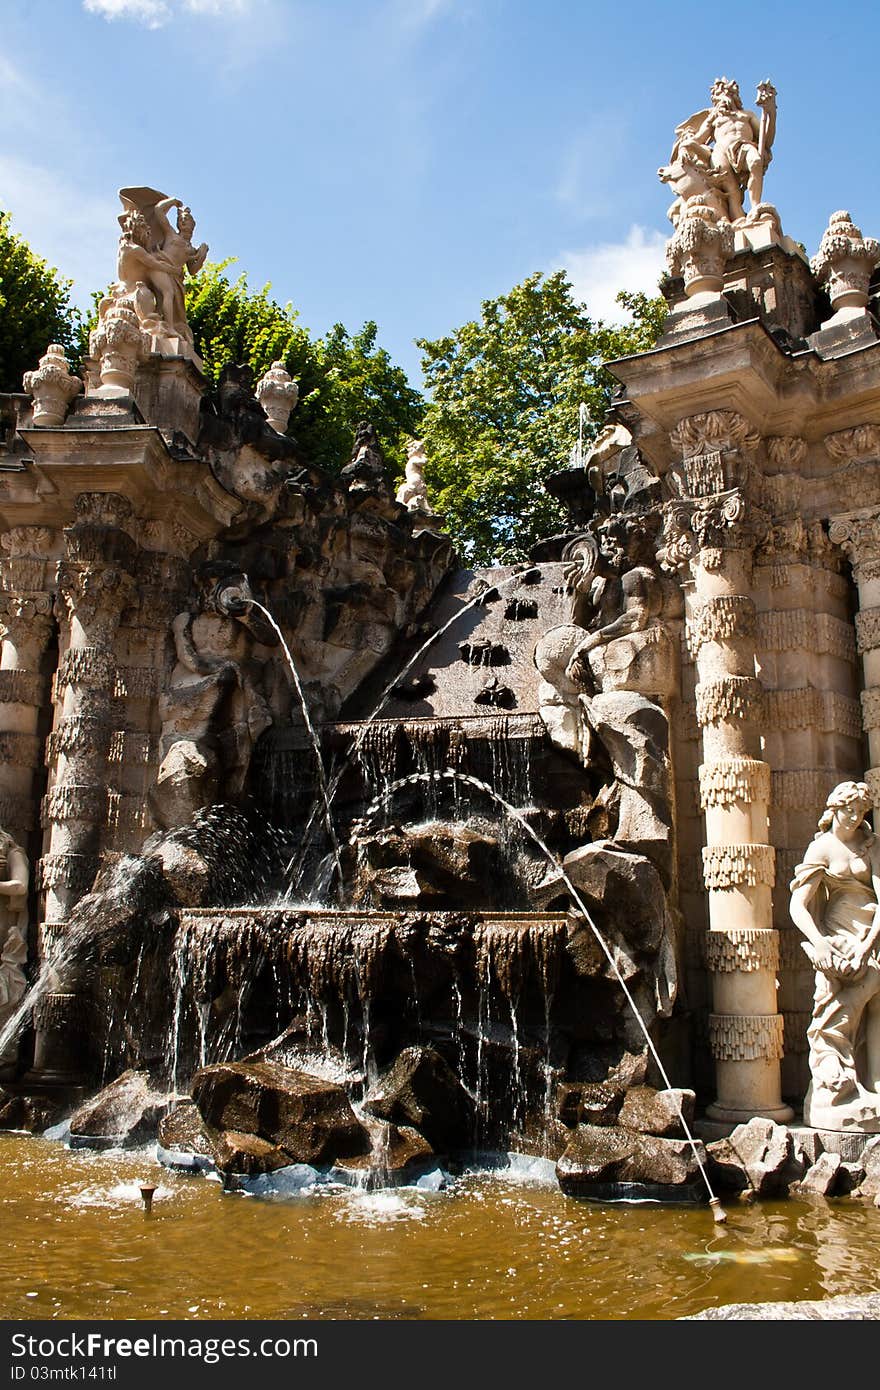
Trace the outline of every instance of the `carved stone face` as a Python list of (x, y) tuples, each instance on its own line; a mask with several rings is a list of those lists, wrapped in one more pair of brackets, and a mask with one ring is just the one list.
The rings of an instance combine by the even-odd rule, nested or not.
[(178, 232), (189, 240), (194, 232), (195, 225), (195, 221), (189, 207), (185, 207), (179, 210), (177, 222), (178, 222)]
[(714, 82), (710, 93), (713, 104), (717, 109), (729, 112), (741, 108), (742, 104), (737, 82), (721, 78)]
[(122, 222), (123, 234), (129, 240), (147, 249), (149, 242), (149, 227), (147, 221), (141, 213), (134, 210), (126, 214)]

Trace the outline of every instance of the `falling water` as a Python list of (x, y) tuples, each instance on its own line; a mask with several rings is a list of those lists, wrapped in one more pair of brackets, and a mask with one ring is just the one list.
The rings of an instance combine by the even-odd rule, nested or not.
[[(278, 637), (290, 671), (299, 700), (306, 728), (313, 748), (321, 795), (326, 829), (332, 848), (337, 875), (340, 885), (342, 881), (342, 870), (339, 846), (332, 815), (331, 806), (332, 794), (329, 789), (323, 763), (321, 747), (312, 722), (308, 703), (296, 665), (281, 629), (268, 609), (254, 598), (249, 598), (248, 601), (263, 614)], [(334, 784), (334, 792), (338, 782), (338, 776)]]
[[(360, 753), (371, 729), (395, 690), (406, 678), (430, 647), (467, 613), (478, 605), (493, 601), (499, 590), (520, 578), (519, 572), (515, 572), (493, 585), (481, 590), (459, 609), (439, 628), (428, 637), (410, 658), (402, 669), (396, 673), (381, 692), (374, 708), (363, 724), (348, 755), (341, 763), (329, 781), (322, 784), (324, 816), (329, 824), (331, 817), (330, 809), (342, 778)], [(294, 855), (287, 868), (287, 877), (293, 876), (295, 882), (299, 881), (306, 848), (313, 833), (318, 810), (316, 806), (305, 825), (298, 864)], [(256, 604), (270, 620), (275, 630), (280, 631), (274, 619), (261, 604)], [(323, 775), (323, 766), (318, 748), (315, 749)], [(287, 648), (282, 636), (281, 641), (287, 653)], [(298, 691), (300, 686), (296, 676)]]
[[(556, 869), (608, 962), (627, 1001), (648, 1048), (667, 1089), (674, 1094), (674, 1089), (641, 1014), (621, 972), (614, 954), (607, 945), (580, 894), (560, 862), (518, 809), (501, 797), (486, 783), (469, 775), (448, 769), (438, 775), (445, 780), (457, 779), (488, 796), (519, 824), (546, 858)], [(678, 1107), (679, 1119), (709, 1195), (709, 1199), (718, 1220), (720, 1204), (712, 1187), (695, 1139), (680, 1105)], [(387, 796), (393, 796), (404, 785), (421, 777), (418, 773), (415, 778), (404, 778), (390, 788)]]

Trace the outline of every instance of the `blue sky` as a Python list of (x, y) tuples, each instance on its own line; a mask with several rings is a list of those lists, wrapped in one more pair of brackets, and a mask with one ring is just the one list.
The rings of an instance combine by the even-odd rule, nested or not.
[(294, 302), (311, 332), (377, 319), (381, 342), (418, 382), (417, 336), (436, 337), (478, 314), (481, 300), (503, 292), (534, 271), (566, 267), (593, 314), (611, 316), (617, 289), (651, 287), (661, 268), (669, 196), (655, 172), (668, 158), (675, 125), (708, 102), (708, 88), (719, 73), (736, 78), (750, 107), (758, 80), (768, 76), (779, 90), (779, 125), (764, 196), (780, 209), (784, 230), (814, 253), (830, 212), (848, 207), (865, 234), (880, 235), (880, 197), (876, 169), (880, 115), (874, 94), (880, 13), (876, 0), (730, 5), (593, 0), (175, 0), (0, 0), (0, 200), (33, 247), (75, 280), (78, 301), (114, 277), (118, 186), (149, 184), (190, 203), (213, 260), (235, 255), (255, 288), (270, 280), (276, 299)]

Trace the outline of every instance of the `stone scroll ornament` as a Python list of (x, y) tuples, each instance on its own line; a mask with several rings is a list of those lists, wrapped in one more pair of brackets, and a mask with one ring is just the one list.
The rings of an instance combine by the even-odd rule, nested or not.
[(820, 1129), (880, 1132), (880, 841), (865, 821), (874, 801), (865, 782), (841, 782), (830, 794), (815, 837), (795, 871), (791, 887), (791, 917), (805, 939), (801, 943), (816, 971), (812, 1016), (807, 1031), (811, 1080), (804, 1105), (804, 1123)]

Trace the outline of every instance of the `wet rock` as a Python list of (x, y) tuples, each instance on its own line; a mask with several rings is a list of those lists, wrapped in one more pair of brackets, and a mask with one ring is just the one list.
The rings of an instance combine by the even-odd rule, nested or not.
[(580, 1125), (572, 1135), (568, 1146), (555, 1167), (561, 1189), (569, 1195), (595, 1195), (597, 1188), (620, 1184), (638, 1184), (652, 1190), (658, 1188), (692, 1188), (700, 1181), (699, 1166), (690, 1144), (686, 1141), (641, 1134), (615, 1126)]
[(627, 1092), (619, 1116), (619, 1122), (622, 1127), (644, 1134), (672, 1138), (686, 1138), (682, 1120), (682, 1113), (687, 1124), (692, 1125), (696, 1097), (693, 1091), (674, 1088), (670, 1090), (658, 1090), (642, 1085)]
[(860, 1164), (863, 1170), (863, 1175), (856, 1191), (856, 1196), (874, 1199), (880, 1198), (880, 1135), (868, 1140), (863, 1151)]
[(289, 1165), (290, 1161), (289, 1155), (276, 1145), (254, 1134), (232, 1130), (223, 1130), (211, 1134), (211, 1150), (214, 1161), (219, 1171), (224, 1174), (258, 1175), (271, 1172)]
[(162, 1148), (172, 1153), (179, 1152), (204, 1156), (210, 1156), (212, 1152), (210, 1143), (204, 1128), (201, 1115), (192, 1100), (184, 1100), (176, 1103), (160, 1121), (158, 1129), (158, 1141)]
[(599, 1126), (615, 1125), (625, 1096), (622, 1088), (600, 1083), (582, 1083), (560, 1082), (557, 1088), (556, 1108), (559, 1119), (571, 1129), (582, 1123)]
[(750, 1186), (759, 1197), (783, 1195), (791, 1183), (803, 1175), (806, 1165), (795, 1153), (791, 1133), (784, 1127), (766, 1119), (754, 1118), (747, 1123), (737, 1126), (729, 1137), (706, 1145), (711, 1162), (710, 1173), (720, 1185), (734, 1191)]
[(148, 1142), (156, 1138), (159, 1123), (170, 1103), (167, 1093), (155, 1089), (148, 1072), (128, 1070), (76, 1110), (70, 1120), (70, 1142), (73, 1147), (129, 1147)]
[(66, 1108), (62, 1103), (47, 1096), (14, 1094), (0, 1088), (0, 1130), (18, 1130), (34, 1133), (41, 1133), (58, 1122)]
[(474, 1128), (474, 1110), (472, 1101), (459, 1079), (439, 1052), (430, 1047), (410, 1047), (401, 1052), (392, 1066), (365, 1100), (363, 1109), (369, 1114), (392, 1123), (417, 1129), (439, 1153), (465, 1146), (471, 1142)]
[(355, 1115), (344, 1089), (335, 1083), (273, 1062), (222, 1063), (201, 1069), (193, 1080), (192, 1095), (207, 1129), (219, 1168), (229, 1167), (217, 1157), (215, 1134), (229, 1130), (257, 1137), (283, 1151), (285, 1164), (302, 1163), (317, 1166), (342, 1158), (370, 1152), (369, 1136)]
[(507, 1138), (507, 1147), (509, 1152), (523, 1157), (544, 1160), (552, 1167), (568, 1146), (571, 1136), (570, 1128), (558, 1119), (534, 1116), (529, 1117), (522, 1128), (510, 1131)]
[(792, 1197), (830, 1197), (838, 1192), (842, 1176), (841, 1172), (842, 1160), (839, 1154), (831, 1152), (823, 1152), (816, 1161), (806, 1172), (800, 1180), (791, 1183), (788, 1194)]
[(378, 1133), (374, 1134), (374, 1146), (370, 1154), (337, 1160), (331, 1173), (332, 1177), (378, 1187), (411, 1183), (424, 1172), (436, 1167), (434, 1150), (425, 1138), (413, 1128), (376, 1122)]

